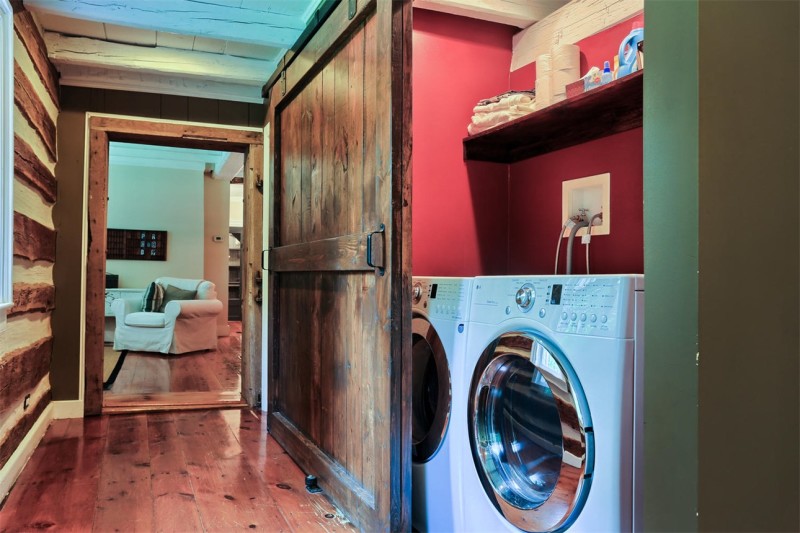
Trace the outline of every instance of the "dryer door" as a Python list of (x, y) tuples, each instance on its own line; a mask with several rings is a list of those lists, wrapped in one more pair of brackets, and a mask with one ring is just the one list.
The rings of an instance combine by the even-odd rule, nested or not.
[(589, 412), (581, 386), (568, 360), (551, 343), (531, 332), (509, 332), (495, 339), (483, 352), (476, 367), (471, 384), (469, 402), (470, 440), (473, 458), (481, 481), (490, 499), (507, 520), (520, 529), (532, 532), (562, 531), (571, 525), (581, 512), (590, 488), (594, 454), (594, 443)]
[(435, 456), (443, 441), (447, 430), (451, 407), (451, 391), (450, 370), (446, 352), (436, 330), (426, 318), (415, 315), (412, 322), (413, 337), (412, 346), (412, 457), (413, 463), (425, 463)]

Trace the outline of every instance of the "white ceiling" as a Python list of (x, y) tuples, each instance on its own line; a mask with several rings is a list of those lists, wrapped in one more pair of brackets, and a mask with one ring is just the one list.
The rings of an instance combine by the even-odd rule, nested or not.
[(244, 159), (243, 154), (209, 150), (162, 146), (111, 141), (109, 145), (109, 165), (117, 165), (192, 170), (202, 173), (209, 170), (215, 179), (223, 179), (230, 180), (235, 177), (242, 176)]
[(24, 4), (35, 16), (43, 30), (49, 57), (61, 74), (61, 84), (68, 85), (140, 91), (261, 103), (261, 88), (275, 70), (278, 62), (299, 37), (321, 0), (24, 0)]
[[(24, 0), (24, 5), (31, 11), (42, 28), (49, 57), (59, 71), (61, 85), (80, 86), (210, 98), (262, 104), (261, 88), (274, 72), (285, 53), (297, 40), (323, 0)], [(414, 0), (414, 7), (439, 11), (526, 28), (565, 4), (569, 0)]]

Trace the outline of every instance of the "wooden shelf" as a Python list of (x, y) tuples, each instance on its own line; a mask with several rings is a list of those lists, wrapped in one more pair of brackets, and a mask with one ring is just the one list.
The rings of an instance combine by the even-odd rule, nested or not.
[(489, 130), (463, 139), (464, 159), (506, 163), (511, 163), (642, 126), (643, 82), (643, 71), (638, 71), (625, 77)]

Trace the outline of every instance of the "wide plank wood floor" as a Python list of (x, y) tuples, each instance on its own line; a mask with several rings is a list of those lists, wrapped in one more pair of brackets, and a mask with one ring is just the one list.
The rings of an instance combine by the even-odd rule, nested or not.
[(104, 392), (103, 404), (105, 412), (115, 412), (120, 410), (153, 409), (181, 406), (207, 407), (223, 405), (243, 405), (241, 398), (241, 322), (230, 322), (231, 331), (229, 336), (219, 338), (217, 350), (175, 355), (129, 351), (119, 373), (111, 388)]
[(304, 487), (304, 474), (266, 431), (266, 422), (260, 413), (245, 409), (129, 414), (54, 421), (0, 510), (0, 530), (9, 532), (43, 530), (108, 532), (113, 531), (218, 531), (255, 530), (281, 532), (332, 531), (356, 531), (323, 494), (308, 494)]

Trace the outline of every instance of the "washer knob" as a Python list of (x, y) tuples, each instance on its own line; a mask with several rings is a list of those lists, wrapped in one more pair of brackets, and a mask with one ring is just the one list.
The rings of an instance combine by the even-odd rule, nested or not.
[(521, 310), (526, 312), (530, 310), (533, 306), (535, 297), (533, 289), (529, 284), (525, 284), (517, 291), (515, 296), (515, 300), (518, 306)]
[(413, 303), (417, 303), (420, 301), (422, 294), (422, 289), (420, 285), (416, 283), (413, 287), (412, 292)]

